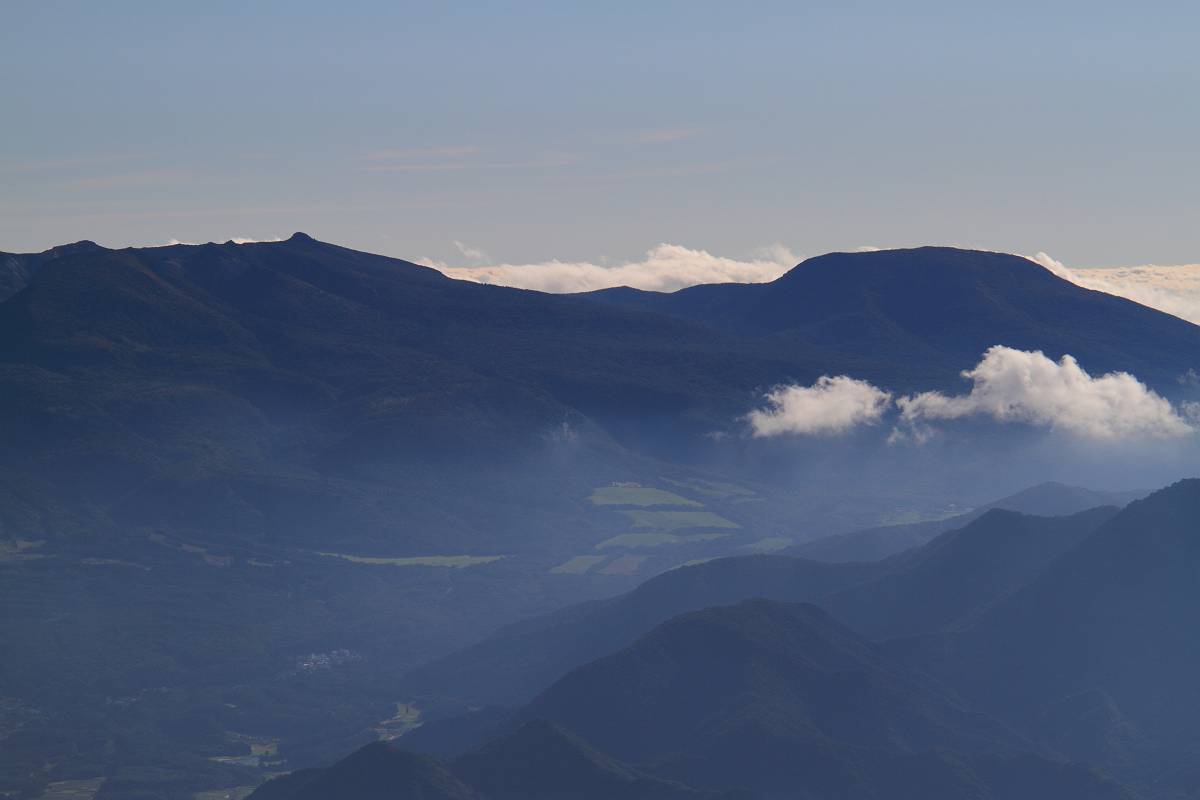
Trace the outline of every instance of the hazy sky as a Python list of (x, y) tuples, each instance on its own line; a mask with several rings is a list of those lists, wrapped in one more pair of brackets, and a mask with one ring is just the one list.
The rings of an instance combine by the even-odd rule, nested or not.
[(285, 236), (296, 230), (361, 249), (458, 265), (631, 259), (663, 242), (742, 259), (767, 246), (782, 245), (799, 256), (863, 246), (945, 243), (1029, 253), (1044, 251), (1072, 266), (1200, 261), (1200, 3), (1084, 3), (705, 3), (701, 2), (557, 3), (66, 3), (0, 2), (0, 250), (31, 251), (86, 237), (110, 246)]

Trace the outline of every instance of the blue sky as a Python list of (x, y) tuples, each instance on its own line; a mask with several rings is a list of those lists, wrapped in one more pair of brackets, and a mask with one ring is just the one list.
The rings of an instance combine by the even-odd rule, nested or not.
[(452, 263), (628, 260), (664, 241), (737, 258), (777, 243), (800, 255), (865, 246), (947, 243), (1051, 255), (1074, 266), (1200, 261), (1200, 47), (1200, 7), (1193, 3), (703, 3), (67, 3), (6, 1), (0, 9), (0, 250), (28, 251), (86, 237), (111, 246), (283, 236), (300, 229), (329, 241), (396, 256)]

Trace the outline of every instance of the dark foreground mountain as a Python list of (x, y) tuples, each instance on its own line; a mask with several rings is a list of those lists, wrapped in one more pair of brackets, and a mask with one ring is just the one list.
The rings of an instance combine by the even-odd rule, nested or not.
[[(301, 234), (283, 242), (111, 250), (84, 242), (36, 255), (0, 256), (0, 580), (3, 704), (0, 791), (34, 796), (62, 776), (108, 778), (98, 797), (170, 797), (255, 781), (280, 763), (251, 752), (276, 747), (291, 766), (327, 762), (369, 739), (404, 699), (394, 677), (512, 621), (631, 588), (639, 579), (694, 560), (776, 546), (779, 531), (797, 540), (877, 524), (899, 505), (943, 508), (974, 476), (949, 490), (929, 471), (896, 468), (859, 482), (856, 442), (778, 443), (746, 438), (743, 417), (772, 385), (846, 372), (897, 391), (960, 387), (959, 374), (993, 344), (1075, 353), (1089, 370), (1127, 369), (1169, 392), (1200, 350), (1200, 329), (1167, 315), (1062, 283), (1027, 262), (961, 251), (934, 250), (823, 260), (752, 294), (778, 298), (747, 313), (737, 287), (718, 287), (732, 314), (761, 314), (762, 326), (616, 306), (592, 298), (558, 296), (454, 281), (418, 265), (326, 244)], [(890, 301), (892, 268), (930, 291), (919, 320), (904, 318)], [(811, 464), (804, 476), (776, 468), (782, 462)], [(946, 462), (940, 474), (959, 475), (958, 462)]]
[(1051, 798), (1069, 800), (1130, 797), (1125, 790), (1085, 767), (1067, 765), (1037, 754), (1034, 746), (987, 717), (973, 712), (937, 685), (895, 663), (878, 648), (849, 631), (814, 606), (754, 601), (682, 615), (660, 626), (630, 646), (569, 673), (517, 714), (515, 719), (547, 719), (578, 734), (601, 750), (653, 773), (697, 786), (750, 789), (764, 797), (859, 798)]
[(407, 752), (394, 744), (380, 742), (369, 745), (328, 768), (303, 771), (271, 780), (251, 794), (252, 800), (432, 800), (737, 800), (733, 794), (695, 790), (678, 782), (655, 778), (605, 755), (559, 726), (536, 719), (448, 764)]
[[(657, 625), (684, 612), (756, 598), (788, 602), (812, 602), (826, 608), (860, 632), (872, 637), (937, 631), (963, 619), (1026, 582), (1117, 512), (1110, 507), (1066, 517), (1037, 517), (995, 510), (962, 517), (964, 528), (946, 533), (921, 547), (876, 563), (824, 563), (782, 556), (760, 556), (720, 559), (664, 573), (622, 596), (572, 606), (504, 628), (482, 642), (412, 671), (403, 681), (405, 695), (422, 705), (512, 706), (527, 701), (540, 688), (567, 671), (631, 642)], [(1015, 495), (1012, 503), (1049, 511), (1115, 495), (1048, 485)], [(417, 738), (436, 733), (434, 727)]]
[(874, 561), (923, 545), (945, 532), (961, 528), (994, 508), (1040, 516), (1062, 516), (1102, 506), (1122, 506), (1148, 493), (1136, 491), (1119, 492), (1103, 491), (1065, 485), (1057, 482), (1046, 482), (982, 506), (967, 513), (936, 520), (877, 527), (833, 535), (794, 546), (783, 551), (789, 555), (829, 562)]
[[(1200, 633), (1190, 612), (1200, 599), (1200, 480), (1186, 480), (1133, 503), (1027, 585), (982, 615), (968, 631), (940, 640), (915, 640), (916, 653), (985, 707), (1031, 730), (1052, 724), (1056, 735), (1067, 729), (1085, 730), (1102, 722), (1118, 743), (1138, 731), (1160, 750), (1180, 754), (1192, 752), (1200, 742), (1200, 687), (1194, 677), (1200, 670)], [(1093, 728), (1092, 742), (1104, 740)]]
[(1115, 507), (1103, 507), (1064, 517), (1040, 517), (992, 509), (960, 530), (948, 532), (922, 547), (884, 560), (889, 572), (879, 578), (835, 592), (821, 601), (823, 607), (858, 631), (872, 638), (932, 633), (965, 623), (998, 599), (1021, 587), (1119, 513)]
[(465, 705), (519, 706), (567, 671), (623, 647), (656, 626), (683, 612), (755, 598), (767, 598), (787, 602), (814, 601), (832, 592), (882, 574), (875, 565), (821, 563), (785, 557), (763, 555), (720, 559), (667, 572), (616, 598), (588, 602), (508, 626), (482, 642), (411, 672), (402, 683), (406, 694), (425, 703), (449, 702)]
[(451, 772), (447, 766), (431, 758), (407, 752), (386, 742), (377, 742), (363, 748), (328, 768), (305, 770), (269, 781), (250, 795), (256, 800), (332, 800), (339, 797), (348, 800), (395, 800), (399, 798), (412, 798), (422, 800), (481, 800), (480, 795)]

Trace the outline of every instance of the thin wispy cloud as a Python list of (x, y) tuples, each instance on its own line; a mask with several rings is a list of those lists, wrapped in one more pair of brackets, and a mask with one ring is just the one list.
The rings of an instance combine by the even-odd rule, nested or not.
[(97, 176), (68, 181), (61, 184), (59, 188), (64, 191), (103, 191), (146, 188), (182, 184), (192, 181), (195, 177), (194, 173), (177, 170), (149, 170)]
[(479, 248), (471, 246), (455, 239), (453, 244), (463, 258), (472, 263), (484, 263), (490, 260), (486, 252)]
[(685, 127), (680, 128), (661, 129), (644, 131), (633, 134), (627, 140), (630, 144), (641, 145), (667, 144), (694, 138), (701, 134), (698, 128)]
[(482, 152), (480, 147), (472, 145), (461, 145), (421, 148), (400, 148), (376, 150), (364, 155), (363, 159), (370, 161), (422, 161), (463, 158), (475, 156)]
[[(581, 292), (623, 286), (655, 291), (668, 291), (703, 283), (760, 283), (774, 280), (796, 264), (799, 258), (783, 245), (774, 245), (757, 251), (748, 258), (740, 259), (717, 256), (705, 251), (672, 244), (662, 244), (648, 250), (642, 259), (610, 264), (583, 262), (550, 261), (537, 263), (451, 266), (431, 259), (425, 262), (451, 277), (481, 283), (516, 287), (556, 293)], [(473, 253), (484, 255), (483, 251), (472, 248)]]
[(553, 168), (569, 166), (582, 162), (583, 158), (577, 154), (567, 153), (547, 153), (525, 160), (499, 161), (477, 160), (464, 159), (445, 161), (391, 161), (384, 159), (375, 160), (367, 166), (362, 167), (362, 171), (381, 173), (413, 173), (482, 170), (511, 170)]
[(0, 160), (0, 171), (16, 174), (36, 173), (40, 172), (79, 169), (109, 165), (136, 160), (144, 157), (134, 153), (108, 153), (67, 156), (57, 158), (29, 160), (25, 161), (8, 159)]

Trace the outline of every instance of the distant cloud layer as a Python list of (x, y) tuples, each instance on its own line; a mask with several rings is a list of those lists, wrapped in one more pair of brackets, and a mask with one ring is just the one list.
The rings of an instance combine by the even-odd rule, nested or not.
[(794, 385), (778, 387), (766, 394), (767, 408), (751, 412), (747, 418), (755, 437), (767, 437), (785, 434), (810, 435), (834, 435), (844, 433), (854, 428), (879, 422), (892, 404), (892, 395), (877, 388), (870, 383), (845, 376), (832, 377), (823, 376), (811, 387)]
[(899, 422), (888, 441), (924, 441), (932, 432), (932, 423), (975, 417), (988, 418), (1001, 423), (1019, 423), (1047, 428), (1081, 438), (1104, 441), (1178, 438), (1195, 432), (1188, 420), (1200, 418), (1200, 409), (1187, 404), (1179, 413), (1169, 402), (1128, 373), (1118, 372), (1093, 378), (1069, 354), (1056, 362), (1043, 354), (994, 345), (974, 368), (962, 374), (973, 386), (968, 394), (950, 395), (933, 391), (899, 398), (866, 382), (845, 376), (823, 377), (813, 386), (780, 386), (765, 395), (766, 407), (752, 412), (747, 418), (755, 438), (785, 434), (828, 435), (844, 433), (860, 426), (878, 423), (894, 407), (899, 413)]
[[(227, 243), (231, 243), (240, 245), (267, 242), (278, 242), (283, 241), (283, 237), (272, 237), (260, 239), (245, 237), (231, 237), (222, 241)], [(183, 241), (178, 239), (172, 238), (167, 242), (167, 246), (182, 245), (196, 245), (200, 242)]]
[[(728, 282), (759, 283), (774, 280), (796, 264), (800, 259), (782, 244), (762, 249), (746, 259), (728, 258), (674, 244), (662, 244), (649, 250), (643, 259), (613, 264), (554, 260), (530, 264), (491, 263), (484, 250), (455, 241), (455, 245), (466, 263), (456, 267), (430, 258), (423, 261), (453, 278), (555, 293), (578, 292), (621, 286), (657, 291), (672, 291), (696, 284)], [(1118, 268), (1070, 268), (1041, 251), (1030, 259), (1079, 286), (1127, 298), (1200, 325), (1200, 263), (1171, 266), (1150, 265)], [(652, 132), (656, 137), (686, 132)], [(879, 248), (861, 247), (857, 251), (872, 251)]]
[(1150, 265), (1115, 268), (1070, 268), (1043, 252), (1039, 252), (1032, 259), (1061, 277), (1083, 287), (1127, 298), (1143, 305), (1169, 313), (1200, 325), (1200, 264), (1169, 266)]
[[(695, 284), (732, 282), (759, 283), (774, 280), (796, 264), (799, 258), (784, 246), (777, 245), (757, 251), (751, 258), (742, 260), (717, 256), (703, 250), (697, 250), (671, 244), (661, 244), (649, 250), (641, 260), (608, 265), (586, 262), (552, 261), (522, 265), (506, 264), (452, 267), (430, 260), (425, 261), (452, 278), (558, 293), (589, 291), (619, 286), (625, 286), (654, 291), (672, 291)], [(483, 252), (455, 241), (456, 246), (465, 257), (476, 261)]]

